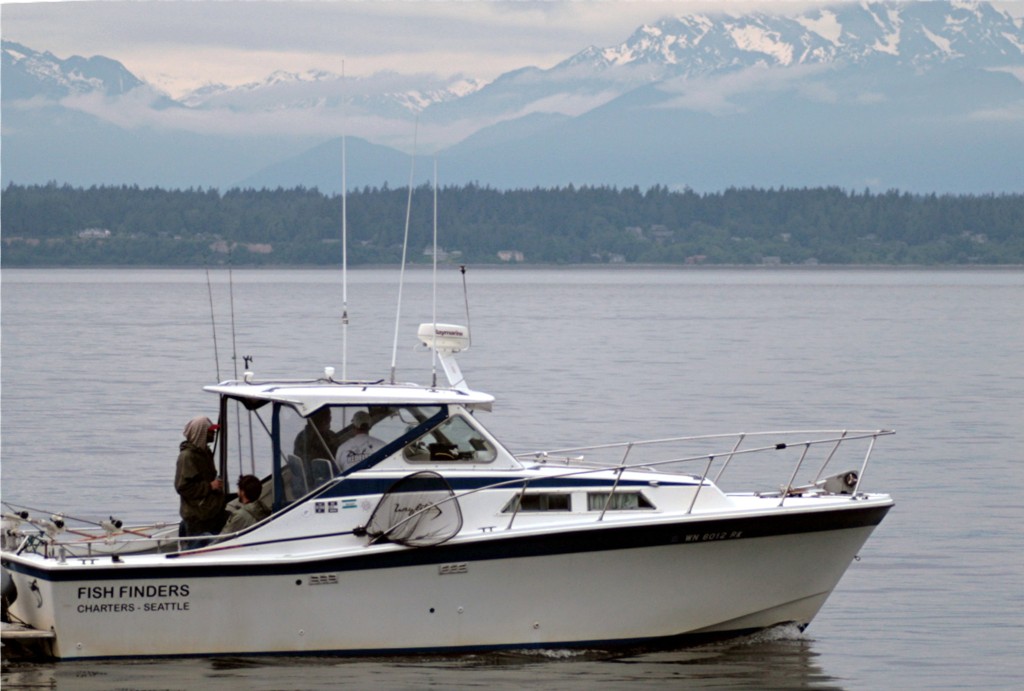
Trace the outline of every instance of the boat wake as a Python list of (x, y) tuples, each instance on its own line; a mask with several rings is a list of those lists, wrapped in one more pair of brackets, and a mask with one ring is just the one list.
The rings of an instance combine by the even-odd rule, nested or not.
[(750, 635), (733, 640), (732, 643), (737, 644), (757, 644), (769, 642), (801, 640), (805, 640), (805, 635), (798, 624), (791, 622), (762, 630)]

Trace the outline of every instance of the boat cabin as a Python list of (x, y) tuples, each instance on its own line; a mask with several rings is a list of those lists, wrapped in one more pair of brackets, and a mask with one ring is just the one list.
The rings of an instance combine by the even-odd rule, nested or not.
[(475, 410), (489, 408), (494, 398), (483, 393), (378, 383), (339, 383), (326, 378), (310, 382), (226, 382), (205, 388), (220, 396), (220, 432), (217, 446), (221, 476), (227, 478), (248, 473), (264, 478), (264, 497), (276, 512), (339, 477), (372, 468), (410, 473), (440, 464), (448, 468), (508, 470), (521, 469), (521, 464), (473, 418)]

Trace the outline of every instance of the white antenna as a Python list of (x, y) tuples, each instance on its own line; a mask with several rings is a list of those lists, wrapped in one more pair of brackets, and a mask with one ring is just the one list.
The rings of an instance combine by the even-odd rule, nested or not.
[[(438, 250), (438, 163), (435, 155), (434, 162), (433, 201), (433, 268), (432, 323), (420, 324), (417, 335), (423, 345), (432, 351), (432, 388), (437, 388), (437, 360), (441, 363), (451, 387), (456, 390), (466, 392), (470, 391), (454, 355), (470, 348), (470, 338), (468, 326), (437, 322), (437, 272)], [(465, 293), (465, 267), (462, 266), (463, 281)], [(467, 300), (467, 322), (468, 320), (468, 298)]]
[[(232, 248), (229, 244), (228, 251), (228, 269), (231, 325), (232, 353), (233, 368), (235, 380), (238, 380), (238, 360), (236, 340), (236, 324), (234, 304)], [(243, 464), (241, 419), (239, 402), (235, 400), (235, 428), (239, 467), (239, 475), (243, 474), (242, 468)], [(255, 460), (251, 455), (250, 462), (250, 471), (255, 474)], [(250, 434), (251, 432), (251, 416), (250, 418)]]
[(342, 345), (343, 349), (342, 358), (342, 381), (348, 381), (347, 372), (347, 335), (349, 320), (347, 302), (347, 173), (346, 150), (347, 126), (347, 95), (344, 88), (345, 82), (345, 64), (342, 60), (343, 113), (342, 151), (341, 155), (342, 175), (342, 257), (343, 263), (342, 272), (343, 286)]
[(436, 343), (437, 321), (437, 269), (438, 239), (437, 206), (438, 176), (437, 159), (435, 154), (434, 163), (433, 208), (433, 238), (432, 299), (432, 315), (434, 344), (431, 349), (432, 353), (432, 387), (437, 388), (437, 352)]
[(390, 381), (393, 385), (396, 381), (396, 367), (402, 296), (407, 253), (413, 188), (418, 129), (418, 115), (417, 115), (414, 128), (413, 150), (411, 159), (407, 206), (401, 264), (399, 288), (392, 356), (390, 375)]

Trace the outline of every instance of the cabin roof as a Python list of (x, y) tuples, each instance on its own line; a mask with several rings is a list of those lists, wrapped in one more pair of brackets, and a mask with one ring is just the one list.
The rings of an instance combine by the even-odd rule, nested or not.
[(489, 409), (494, 400), (493, 396), (477, 391), (435, 387), (426, 387), (410, 383), (390, 384), (379, 382), (339, 382), (323, 379), (308, 381), (270, 381), (262, 382), (228, 381), (204, 387), (205, 391), (244, 400), (289, 403), (294, 405), (302, 415), (307, 415), (325, 405), (414, 405), (418, 406), (441, 405), (459, 405), (469, 408)]

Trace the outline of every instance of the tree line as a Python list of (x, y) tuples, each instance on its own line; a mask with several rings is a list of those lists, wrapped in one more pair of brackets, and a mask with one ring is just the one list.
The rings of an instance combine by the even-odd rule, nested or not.
[[(733, 188), (711, 194), (666, 188), (567, 187), (503, 190), (471, 184), (439, 188), (436, 195), (439, 244), (447, 261), (478, 264), (523, 261), (528, 263), (797, 264), (1024, 264), (1024, 194), (961, 195), (855, 192), (833, 187), (790, 189)], [(330, 265), (342, 262), (342, 196), (313, 189), (167, 189), (132, 186), (75, 187), (54, 184), (7, 186), (0, 201), (4, 266), (191, 266), (208, 264), (263, 265)], [(434, 190), (426, 185), (410, 190), (385, 186), (351, 190), (345, 197), (348, 259), (352, 265), (400, 262), (408, 215), (409, 260), (429, 263), (434, 227)]]

